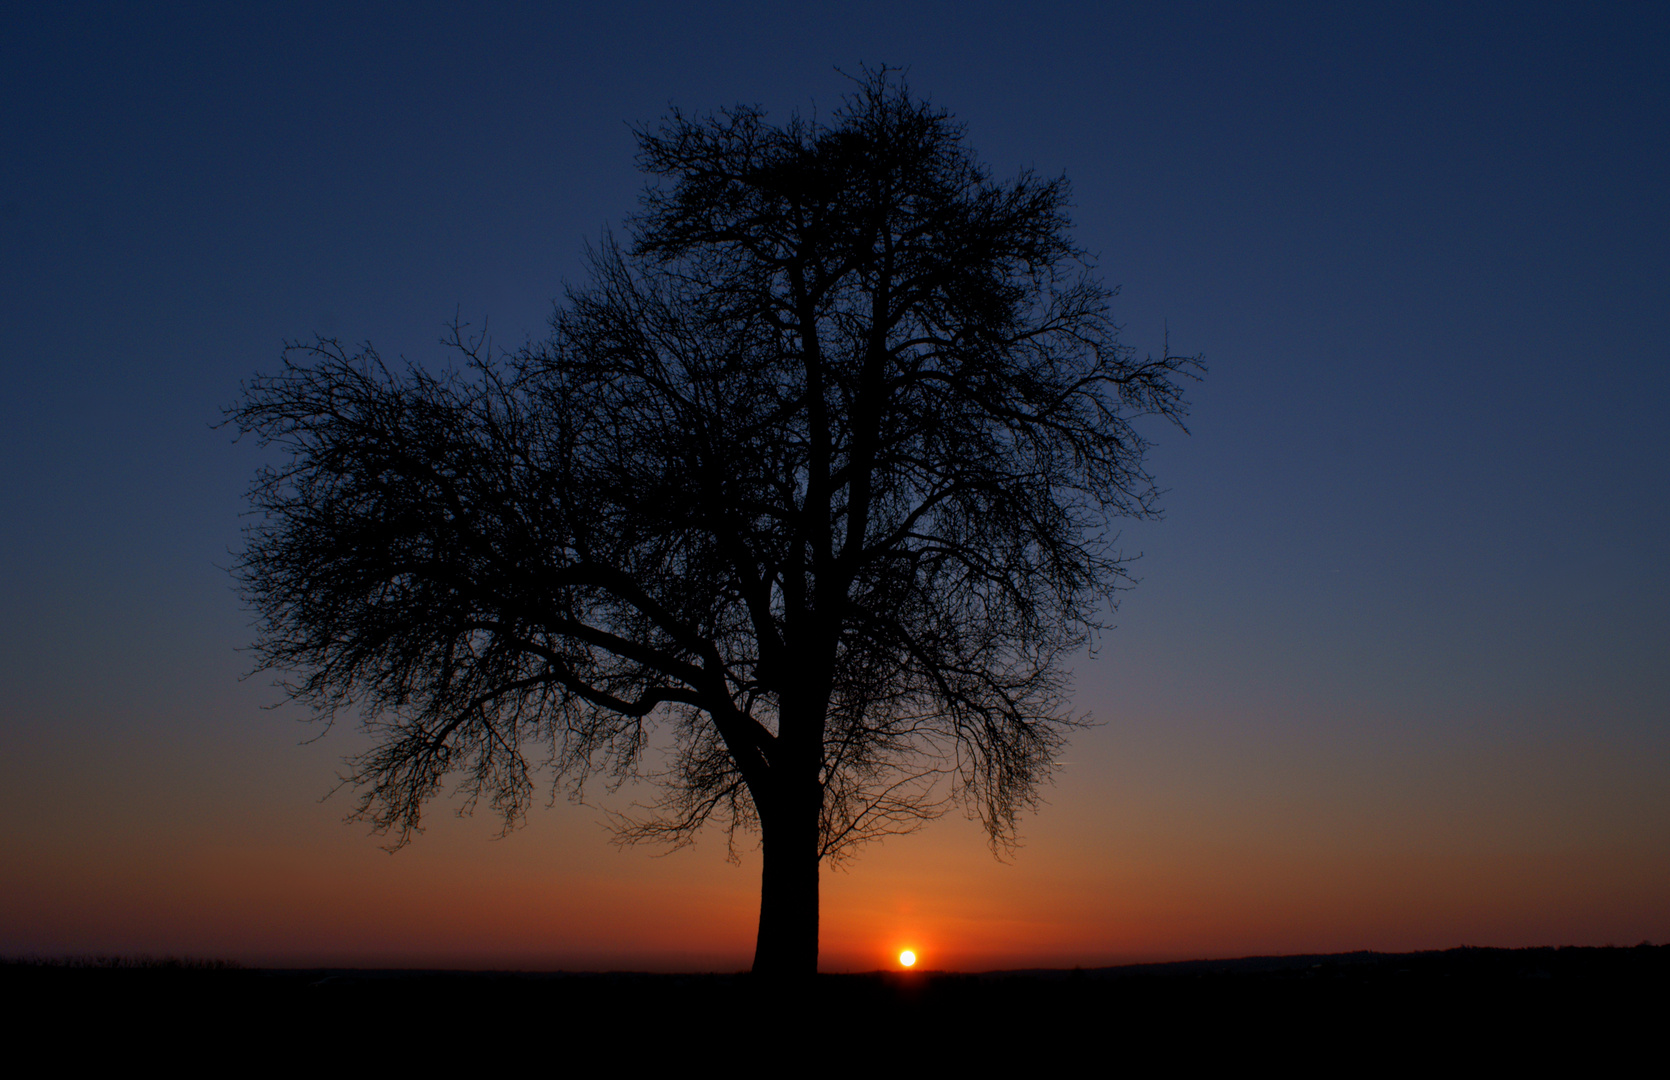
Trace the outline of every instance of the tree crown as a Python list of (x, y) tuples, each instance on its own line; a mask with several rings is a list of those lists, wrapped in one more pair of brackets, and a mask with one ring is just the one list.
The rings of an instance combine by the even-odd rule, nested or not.
[(254, 524), (238, 572), (261, 621), (260, 662), (296, 674), (289, 691), (325, 713), (358, 706), (376, 739), (351, 765), (358, 813), (403, 842), (419, 824), (422, 804), (456, 773), (471, 807), (483, 797), (511, 822), (526, 809), (540, 763), (564, 783), (637, 774), (655, 729), (670, 732), (661, 799), (624, 834), (683, 843), (705, 824), (769, 827), (774, 806), (809, 784), (819, 804), (819, 852), (828, 858), (962, 803), (999, 844), (1010, 840), (1069, 727), (1063, 668), (1125, 576), (1109, 522), (1157, 511), (1139, 418), (1183, 419), (1181, 385), (1200, 365), (1170, 354), (1140, 360), (1118, 343), (1105, 289), (1068, 236), (1067, 183), (1030, 174), (995, 182), (965, 146), (963, 129), (884, 72), (872, 74), (826, 123), (795, 118), (776, 128), (755, 108), (668, 120), (639, 132), (640, 164), (652, 178), (624, 244), (607, 238), (592, 254), (590, 281), (567, 292), (547, 341), (498, 358), (454, 332), (467, 363), (449, 374), (389, 370), (373, 353), (323, 341), (290, 349), (281, 372), (252, 381), (230, 419), (289, 455), (256, 478)]

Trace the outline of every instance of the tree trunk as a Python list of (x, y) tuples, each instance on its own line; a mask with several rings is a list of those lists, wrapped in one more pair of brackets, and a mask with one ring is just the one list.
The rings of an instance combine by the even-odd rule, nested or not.
[(816, 974), (819, 930), (819, 818), (821, 810), (821, 789), (814, 775), (812, 784), (795, 785), (799, 790), (781, 793), (768, 804), (759, 806), (763, 861), (760, 916), (753, 973), (778, 978), (809, 979)]

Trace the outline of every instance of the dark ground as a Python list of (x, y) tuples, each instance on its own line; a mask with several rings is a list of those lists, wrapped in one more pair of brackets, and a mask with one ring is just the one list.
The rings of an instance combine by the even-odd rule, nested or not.
[(174, 961), (11, 961), (0, 963), (0, 1010), (8, 1046), (51, 1045), (59, 1062), (93, 1058), (164, 1061), (188, 1069), (264, 1064), (366, 1069), (465, 1066), (473, 1072), (505, 1065), (632, 1072), (665, 1064), (699, 1071), (868, 1073), (914, 1062), (1024, 1068), (1082, 1064), (1098, 1071), (1231, 1063), (1289, 1072), (1372, 1071), (1378, 1065), (1545, 1063), (1553, 1059), (1625, 1064), (1633, 1047), (1660, 1060), (1670, 995), (1670, 945), (1629, 948), (1460, 949), (1410, 954), (1361, 953), (1193, 962), (1068, 971), (828, 975), (800, 988), (760, 984), (748, 976), (341, 970), (267, 970)]

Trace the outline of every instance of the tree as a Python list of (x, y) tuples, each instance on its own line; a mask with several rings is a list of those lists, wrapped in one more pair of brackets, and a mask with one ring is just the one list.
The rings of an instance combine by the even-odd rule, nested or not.
[(420, 825), (423, 804), (456, 776), (468, 810), (484, 799), (511, 826), (527, 809), (542, 765), (559, 785), (651, 774), (661, 798), (623, 826), (625, 838), (688, 842), (704, 825), (758, 831), (764, 860), (755, 971), (804, 975), (816, 970), (819, 864), (960, 804), (1006, 845), (1076, 720), (1067, 710), (1064, 666), (1127, 576), (1109, 522), (1156, 513), (1139, 417), (1182, 421), (1181, 385), (1200, 365), (1170, 354), (1139, 360), (1117, 341), (1105, 289), (1068, 236), (1067, 182), (1026, 173), (997, 183), (964, 145), (962, 128), (884, 71), (867, 75), (827, 123), (795, 117), (778, 128), (752, 107), (697, 118), (678, 112), (638, 135), (641, 167), (653, 178), (623, 245), (608, 237), (590, 256), (590, 283), (567, 291), (546, 341), (505, 355), (454, 328), (462, 362), (444, 374), (388, 368), (373, 351), (322, 340), (287, 350), (281, 371), (249, 382), (230, 422), (283, 452), (251, 488), (257, 516), (236, 570), (259, 619), (258, 661), (326, 719), (358, 710), (374, 744), (348, 764), (359, 816), (404, 843)]

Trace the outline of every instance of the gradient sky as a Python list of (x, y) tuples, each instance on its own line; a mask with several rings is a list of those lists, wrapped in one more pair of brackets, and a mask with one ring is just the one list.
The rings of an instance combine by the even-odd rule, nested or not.
[(621, 2), (597, 6), (249, 5), (36, 5), (12, 13), (0, 50), (0, 787), (0, 953), (176, 953), (256, 962), (737, 969), (748, 963), (757, 908), (758, 854), (727, 864), (719, 837), (665, 857), (610, 846), (599, 807), (558, 802), (510, 836), (437, 807), (428, 833), (392, 857), (327, 794), (356, 734), (342, 727), (319, 741), (237, 651), (252, 635), (226, 571), (258, 450), (211, 427), (249, 374), (275, 366), (283, 340), (323, 332), (428, 363), (455, 311), (512, 346), (537, 335), (585, 245), (636, 205), (630, 124), (737, 103), (830, 110), (860, 63), (907, 66), (912, 88), (953, 111), (998, 176), (1026, 167), (1072, 179), (1078, 240), (1097, 253), (1131, 346), (1205, 354), (1189, 436), (1162, 431), (1152, 466), (1169, 491), (1166, 520), (1126, 529), (1140, 577), (1096, 655), (1077, 664), (1077, 706), (1096, 717), (1006, 863), (959, 817), (874, 848), (824, 878), (824, 968), (875, 968), (911, 944), (929, 967), (980, 968), (1310, 951), (1619, 943), (1670, 940), (1670, 57), (1670, 9), (1661, 4), (1352, 6), (891, 3), (689, 5)]

